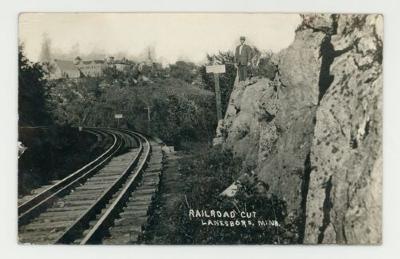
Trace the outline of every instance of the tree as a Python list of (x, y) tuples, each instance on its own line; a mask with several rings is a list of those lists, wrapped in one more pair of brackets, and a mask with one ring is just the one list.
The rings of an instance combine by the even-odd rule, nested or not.
[(18, 108), (19, 116), (19, 126), (34, 126), (47, 124), (51, 121), (47, 109), (46, 97), (47, 93), (45, 86), (46, 85), (45, 72), (41, 64), (30, 62), (25, 56), (23, 52), (23, 45), (19, 46), (18, 58), (19, 72), (18, 76), (19, 80), (19, 87), (18, 98), (19, 104)]
[(188, 83), (192, 83), (195, 78), (197, 75), (197, 68), (195, 64), (191, 62), (179, 61), (176, 62), (176, 63), (169, 66), (170, 72), (170, 76), (174, 78), (177, 78), (183, 80)]
[(107, 66), (107, 67), (103, 69), (103, 78), (106, 84), (116, 84), (121, 86), (121, 85), (124, 81), (124, 72), (119, 70), (114, 66)]
[(254, 74), (257, 76), (269, 78), (270, 80), (274, 80), (276, 74), (278, 70), (277, 65), (273, 62), (272, 57), (273, 59), (273, 53), (271, 50), (264, 52), (258, 52), (256, 58), (253, 70), (254, 70)]
[(51, 41), (47, 34), (43, 34), (42, 47), (41, 45), (40, 62), (42, 63), (47, 63), (51, 62)]

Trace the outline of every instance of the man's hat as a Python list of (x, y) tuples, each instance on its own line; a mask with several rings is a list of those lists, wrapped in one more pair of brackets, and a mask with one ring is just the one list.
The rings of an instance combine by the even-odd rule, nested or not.
[(245, 36), (240, 36), (240, 40), (246, 40)]

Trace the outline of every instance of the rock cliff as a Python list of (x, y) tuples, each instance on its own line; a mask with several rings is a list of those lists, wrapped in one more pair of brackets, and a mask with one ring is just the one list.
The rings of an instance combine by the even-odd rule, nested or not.
[(379, 15), (346, 15), (324, 14), (322, 15), (302, 15), (303, 20), (297, 29), (294, 41), (290, 46), (272, 57), (278, 70), (274, 78), (258, 78), (235, 84), (223, 123), (219, 129), (224, 139), (223, 145), (233, 149), (236, 155), (244, 159), (245, 167), (255, 171), (259, 179), (268, 184), (271, 192), (277, 195), (287, 203), (289, 218), (298, 224), (299, 242), (312, 243), (379, 243), (381, 239), (381, 187), (382, 165), (382, 81), (383, 17)]

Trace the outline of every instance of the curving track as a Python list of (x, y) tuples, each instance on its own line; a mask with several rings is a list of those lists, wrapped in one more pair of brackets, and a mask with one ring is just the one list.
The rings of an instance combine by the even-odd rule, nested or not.
[(99, 243), (116, 244), (124, 244), (137, 242), (146, 224), (152, 201), (157, 189), (162, 166), (162, 159), (161, 144), (151, 140), (139, 133), (126, 130), (104, 129), (91, 128), (87, 130), (97, 135), (98, 139), (112, 138), (112, 144), (106, 151), (94, 160), (62, 180), (48, 187), (36, 195), (22, 202), (18, 208), (19, 230), (19, 239), (20, 243), (51, 244), (63, 243), (68, 244), (95, 244)]

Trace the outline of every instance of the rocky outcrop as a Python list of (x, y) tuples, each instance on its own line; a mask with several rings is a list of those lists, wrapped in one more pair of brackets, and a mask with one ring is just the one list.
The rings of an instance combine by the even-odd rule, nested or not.
[(222, 127), (219, 129), (224, 138), (223, 146), (232, 148), (236, 155), (244, 159), (244, 168), (254, 170), (259, 178), (270, 186), (270, 191), (286, 202), (290, 218), (298, 225), (299, 242), (314, 243), (378, 243), (381, 238), (381, 189), (382, 157), (381, 152), (382, 120), (382, 15), (338, 15), (324, 14), (322, 15), (302, 15), (303, 21), (297, 30), (294, 42), (286, 49), (275, 55), (273, 59), (277, 67), (277, 74), (273, 80), (265, 78), (235, 84)]
[(344, 15), (337, 18), (337, 33), (333, 35), (331, 41), (334, 49), (344, 49), (349, 42), (357, 41), (355, 47), (350, 51), (335, 58), (330, 68), (330, 73), (334, 80), (322, 98), (316, 114), (316, 123), (310, 157), (313, 168), (311, 173), (307, 201), (306, 243), (379, 243), (381, 239), (381, 184), (382, 162), (382, 34), (383, 25), (382, 16), (376, 15)]
[(225, 136), (225, 146), (232, 148), (235, 154), (244, 158), (247, 167), (255, 167), (260, 156), (259, 151), (260, 147), (253, 143), (258, 143), (261, 138), (263, 139), (263, 144), (267, 148), (271, 147), (276, 140), (276, 129), (272, 123), (277, 111), (277, 107), (276, 103), (277, 97), (277, 93), (274, 89), (273, 82), (267, 79), (262, 79), (243, 83), (237, 83), (233, 92), (232, 92), (230, 100), (223, 123), (222, 135)]

